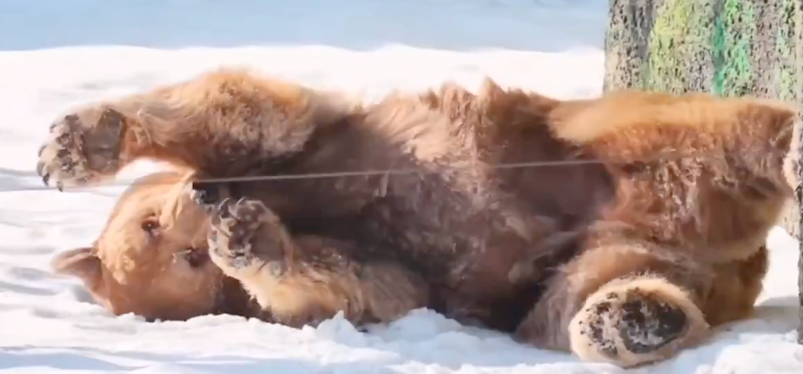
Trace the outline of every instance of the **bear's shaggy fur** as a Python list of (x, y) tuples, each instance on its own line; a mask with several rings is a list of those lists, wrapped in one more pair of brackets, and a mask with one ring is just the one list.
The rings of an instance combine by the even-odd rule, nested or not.
[[(341, 310), (354, 322), (386, 321), (422, 305), (462, 321), (515, 332), (517, 338), (540, 347), (573, 351), (582, 358), (632, 366), (666, 358), (706, 337), (709, 326), (748, 316), (766, 271), (765, 238), (798, 181), (791, 177), (797, 161), (792, 136), (801, 127), (795, 110), (773, 102), (742, 98), (725, 99), (699, 94), (676, 96), (657, 93), (621, 92), (590, 100), (561, 101), (517, 90), (504, 90), (489, 80), (476, 94), (451, 84), (420, 95), (393, 94), (370, 106), (351, 105), (331, 95), (237, 70), (220, 70), (149, 92), (78, 108), (51, 126), (52, 138), (40, 149), (39, 175), (56, 187), (93, 185), (106, 179), (131, 162), (144, 157), (170, 162), (191, 172), (187, 179), (163, 186), (159, 196), (175, 196), (182, 185), (193, 189), (159, 210), (158, 203), (140, 205), (130, 195), (110, 223), (146, 233), (117, 234), (108, 228), (93, 248), (61, 254), (54, 263), (58, 270), (80, 275), (113, 312), (137, 311), (155, 318), (180, 318), (221, 309), (219, 300), (229, 300), (229, 310), (294, 326), (317, 322)], [(145, 225), (150, 212), (171, 216), (164, 222), (191, 222), (202, 214), (181, 209), (204, 208), (212, 220), (181, 233), (206, 235), (209, 259), (220, 269), (173, 264), (172, 256), (191, 241), (161, 241), (175, 228)], [(141, 264), (162, 264), (144, 272), (159, 272), (151, 292), (172, 296), (138, 296), (143, 287), (122, 287)], [(202, 179), (260, 175), (290, 176), (271, 180), (197, 182)], [(255, 298), (256, 308), (237, 296), (239, 290), (219, 286), (235, 279)], [(531, 161), (575, 161), (570, 165), (527, 167), (493, 167)], [(192, 306), (172, 312), (169, 299), (192, 300)], [(137, 238), (116, 247), (103, 241), (118, 236)], [(195, 283), (201, 288), (172, 290), (170, 281), (183, 288)]]

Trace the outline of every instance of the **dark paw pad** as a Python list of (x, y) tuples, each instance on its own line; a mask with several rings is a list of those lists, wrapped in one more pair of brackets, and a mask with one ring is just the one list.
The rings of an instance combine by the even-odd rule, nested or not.
[(654, 351), (677, 339), (685, 332), (688, 322), (687, 316), (681, 309), (674, 305), (644, 297), (633, 295), (621, 307), (621, 314), (618, 329), (625, 348), (634, 353), (640, 354)]
[[(603, 300), (585, 310), (589, 317), (587, 321), (581, 322), (582, 328), (582, 334), (586, 335), (599, 352), (613, 359), (619, 356), (621, 347), (634, 354), (646, 354), (655, 351), (677, 339), (685, 333), (688, 325), (688, 319), (685, 313), (678, 307), (670, 303), (657, 300), (648, 295), (642, 295), (634, 291), (624, 295), (611, 293)], [(616, 340), (621, 341), (621, 345), (617, 345)]]

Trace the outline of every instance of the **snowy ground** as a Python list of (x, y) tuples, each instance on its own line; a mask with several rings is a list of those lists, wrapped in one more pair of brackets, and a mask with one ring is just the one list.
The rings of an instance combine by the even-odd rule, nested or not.
[[(363, 335), (342, 321), (332, 320), (316, 329), (296, 330), (227, 316), (203, 317), (181, 323), (146, 323), (134, 316), (113, 317), (91, 302), (75, 280), (50, 276), (46, 264), (56, 252), (89, 243), (96, 236), (120, 188), (97, 188), (87, 192), (19, 191), (42, 186), (33, 171), (37, 147), (46, 134), (49, 121), (73, 104), (142, 90), (222, 65), (245, 65), (321, 88), (337, 88), (374, 98), (393, 88), (415, 90), (451, 79), (474, 88), (486, 73), (504, 85), (523, 86), (561, 97), (591, 96), (600, 93), (603, 57), (600, 51), (607, 0), (397, 0), (281, 1), (145, 0), (135, 1), (71, 0), (0, 0), (0, 167), (0, 373), (368, 373), (617, 373), (622, 371), (609, 365), (581, 364), (572, 356), (515, 345), (507, 336), (465, 328), (430, 312), (417, 312), (385, 328)], [(707, 346), (686, 352), (673, 361), (634, 371), (656, 373), (803, 373), (803, 348), (794, 344), (797, 243), (778, 229), (769, 238), (772, 268), (756, 319), (725, 327)], [(126, 173), (130, 177), (153, 169), (153, 165), (141, 164)]]

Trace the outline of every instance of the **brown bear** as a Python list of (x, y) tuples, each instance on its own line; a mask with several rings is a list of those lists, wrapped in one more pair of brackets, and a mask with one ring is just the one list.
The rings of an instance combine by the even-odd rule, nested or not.
[[(147, 92), (78, 108), (52, 125), (50, 140), (42, 147), (37, 170), (47, 184), (63, 187), (99, 184), (137, 158), (165, 160), (192, 172), (185, 180), (162, 188), (171, 192), (190, 184), (191, 192), (157, 211), (173, 212), (168, 222), (184, 222), (173, 206), (191, 199), (211, 217), (207, 227), (193, 225), (206, 234), (209, 258), (224, 274), (200, 266), (203, 288), (182, 297), (197, 297), (195, 312), (211, 312), (229, 280), (236, 279), (258, 304), (243, 313), (294, 326), (318, 322), (342, 309), (351, 321), (387, 321), (414, 307), (425, 306), (459, 320), (511, 332), (520, 340), (545, 348), (571, 350), (583, 359), (633, 366), (666, 358), (706, 337), (709, 326), (748, 316), (766, 270), (765, 238), (798, 181), (792, 177), (797, 158), (792, 140), (801, 125), (795, 110), (778, 103), (744, 98), (723, 99), (700, 94), (675, 95), (623, 91), (591, 100), (558, 100), (519, 90), (504, 90), (489, 80), (476, 94), (452, 84), (418, 95), (393, 94), (369, 106), (351, 105), (330, 94), (236, 70), (223, 69)], [(96, 273), (132, 272), (137, 265), (108, 265), (100, 250), (87, 249), (60, 255), (56, 262), (60, 271), (86, 275), (85, 267), (107, 269)], [(110, 220), (145, 231), (146, 242), (132, 251), (177, 253), (181, 246), (158, 241), (164, 228), (134, 207), (135, 216)], [(185, 286), (187, 268), (161, 275)], [(92, 282), (120, 282), (125, 276), (95, 278)], [(169, 303), (150, 314), (168, 315)], [(170, 255), (151, 255), (163, 264)], [(117, 287), (120, 292), (141, 292)]]
[[(132, 313), (150, 320), (183, 320), (202, 315), (224, 313), (259, 318), (273, 322), (272, 314), (263, 309), (246, 291), (241, 282), (244, 278), (235, 279), (228, 276), (210, 260), (207, 239), (210, 222), (197, 204), (185, 192), (187, 174), (176, 171), (153, 173), (139, 179), (120, 195), (100, 236), (93, 245), (64, 252), (55, 257), (52, 264), (55, 272), (73, 275), (82, 278), (93, 298), (111, 312), (118, 315)], [(399, 275), (404, 274), (404, 270), (393, 264), (377, 264), (374, 268), (353, 263), (347, 268), (351, 271), (373, 272), (372, 282), (357, 288), (349, 288), (362, 283), (357, 280), (332, 294), (355, 293), (348, 299), (355, 299), (358, 292), (363, 292), (369, 302), (387, 300), (391, 297), (380, 293), (392, 289), (397, 296), (406, 290), (418, 292), (427, 289), (421, 285), (405, 288)], [(424, 293), (402, 300), (417, 300), (415, 305), (395, 306), (391, 303), (380, 304), (370, 310), (387, 322), (412, 309), (426, 305), (426, 297)], [(324, 249), (334, 244), (341, 254), (349, 248), (334, 240), (311, 236), (298, 236), (294, 238), (295, 245), (308, 246), (311, 250)], [(333, 310), (344, 309), (352, 321), (363, 323), (371, 320), (361, 321), (346, 305), (332, 305)], [(297, 300), (304, 294), (292, 294), (292, 287), (284, 297)], [(299, 326), (309, 321), (286, 320), (289, 325)], [(319, 301), (325, 295), (317, 294)], [(320, 320), (331, 316), (321, 315)], [(382, 280), (394, 280), (392, 284)], [(394, 309), (382, 309), (383, 305)], [(389, 315), (395, 311), (400, 315)]]

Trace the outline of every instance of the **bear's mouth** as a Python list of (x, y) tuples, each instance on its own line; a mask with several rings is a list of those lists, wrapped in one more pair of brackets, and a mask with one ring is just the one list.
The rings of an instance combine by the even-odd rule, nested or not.
[(193, 268), (197, 268), (202, 266), (210, 259), (206, 250), (193, 247), (189, 247), (182, 251), (177, 252), (175, 255), (188, 263), (189, 266)]

